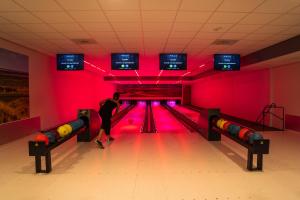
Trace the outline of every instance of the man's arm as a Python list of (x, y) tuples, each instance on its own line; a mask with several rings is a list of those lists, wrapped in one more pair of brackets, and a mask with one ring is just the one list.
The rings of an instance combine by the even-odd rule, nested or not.
[(116, 109), (112, 117), (114, 117), (119, 111), (120, 104), (117, 102), (116, 101), (117, 105)]

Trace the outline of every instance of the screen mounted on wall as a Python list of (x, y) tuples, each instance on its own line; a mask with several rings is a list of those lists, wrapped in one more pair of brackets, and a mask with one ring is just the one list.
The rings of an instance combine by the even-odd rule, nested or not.
[(160, 54), (160, 70), (186, 70), (187, 68), (187, 54), (179, 54), (173, 53), (170, 53), (166, 54)]
[(83, 70), (84, 68), (84, 55), (82, 54), (57, 54), (57, 70), (63, 70), (67, 71), (78, 70)]
[(111, 66), (112, 70), (138, 70), (139, 68), (139, 54), (137, 53), (112, 53), (111, 56)]
[(240, 70), (240, 55), (238, 54), (214, 54), (214, 70), (223, 71), (235, 71)]

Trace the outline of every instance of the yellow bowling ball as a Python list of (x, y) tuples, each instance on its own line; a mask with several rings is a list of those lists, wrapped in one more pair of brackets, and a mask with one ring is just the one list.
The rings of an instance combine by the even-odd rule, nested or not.
[(65, 126), (68, 131), (68, 135), (69, 134), (74, 130), (72, 130), (72, 126), (68, 124), (63, 125)]
[(224, 119), (219, 119), (217, 122), (217, 126), (219, 129), (222, 122)]
[(57, 132), (58, 132), (60, 137), (64, 137), (68, 135), (68, 131), (66, 127), (64, 126), (65, 125), (61, 126), (57, 128)]

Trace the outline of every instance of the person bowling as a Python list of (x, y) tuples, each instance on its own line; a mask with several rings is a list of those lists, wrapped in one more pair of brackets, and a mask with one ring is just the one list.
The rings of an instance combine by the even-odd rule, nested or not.
[[(119, 99), (120, 95), (119, 93), (115, 92), (112, 99), (107, 99), (100, 102), (99, 105), (100, 105), (99, 114), (102, 120), (102, 122), (100, 130), (95, 142), (101, 149), (104, 149), (104, 147), (101, 141), (101, 137), (104, 131), (107, 136), (107, 140), (108, 144), (109, 142), (114, 140), (114, 138), (110, 136), (111, 122), (111, 118), (116, 115), (119, 111), (120, 103)], [(114, 113), (115, 114), (112, 114), (115, 107), (116, 109)]]

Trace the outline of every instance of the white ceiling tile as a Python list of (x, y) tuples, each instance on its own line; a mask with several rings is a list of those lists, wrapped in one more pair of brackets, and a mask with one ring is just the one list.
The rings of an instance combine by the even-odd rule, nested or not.
[(143, 22), (170, 22), (174, 21), (176, 13), (175, 11), (142, 11)]
[(170, 35), (171, 38), (192, 38), (196, 35), (197, 31), (179, 31), (181, 32), (177, 31), (172, 31)]
[(40, 33), (47, 32), (56, 32), (55, 30), (48, 25), (46, 24), (38, 23), (40, 24), (18, 24), (22, 27), (27, 30), (31, 32), (42, 32)]
[(80, 23), (83, 28), (87, 31), (93, 31), (91, 32), (102, 31), (113, 31), (110, 24), (105, 22), (98, 22), (100, 23), (93, 22), (89, 23), (85, 22), (86, 23)]
[(142, 10), (177, 10), (179, 6), (180, 0), (162, 0), (164, 1), (158, 0), (141, 0), (141, 6)]
[(33, 11), (60, 11), (63, 9), (53, 0), (20, 0), (16, 0), (14, 1), (20, 4), (25, 8), (28, 10)]
[(24, 32), (28, 32), (28, 31), (17, 25), (13, 24), (1, 24), (0, 29), (0, 31), (6, 33), (19, 32), (23, 33)]
[(211, 23), (236, 23), (242, 19), (242, 18), (246, 16), (246, 13), (234, 13), (220, 12), (216, 12), (209, 20), (208, 22)]
[(288, 35), (292, 37), (293, 36), (300, 35), (300, 26), (295, 26), (291, 27), (286, 30), (285, 30), (282, 32), (280, 33), (283, 34)]
[(168, 40), (168, 44), (177, 44), (184, 45), (191, 41), (191, 38), (174, 38), (170, 37)]
[(241, 24), (266, 24), (278, 17), (281, 15), (279, 14), (274, 14), (268, 13), (270, 14), (260, 13), (251, 13), (239, 22)]
[(74, 22), (74, 20), (68, 15), (64, 12), (57, 11), (53, 12), (33, 12), (33, 13), (45, 22), (48, 23), (63, 23)]
[(1, 0), (0, 3), (0, 11), (24, 11), (24, 9), (12, 1), (10, 0)]
[(153, 31), (156, 32), (154, 31), (159, 31), (163, 32), (170, 31), (171, 27), (172, 24), (170, 23), (152, 23), (148, 22), (150, 23), (143, 23), (143, 31), (149, 32)]
[(2, 12), (0, 15), (1, 16), (6, 19), (13, 22), (14, 23), (41, 23), (41, 21), (37, 18), (28, 12)]
[(73, 18), (74, 19), (78, 22), (105, 22), (107, 21), (105, 16), (104, 15), (102, 11), (98, 10), (96, 11), (69, 11), (69, 13)]
[(50, 25), (58, 31), (59, 32), (63, 32), (61, 33), (68, 32), (79, 31), (83, 31), (81, 27), (78, 24), (74, 23), (67, 23), (65, 24), (52, 24)]
[(186, 22), (185, 23), (181, 22), (177, 22), (175, 23), (174, 23), (173, 27), (173, 31), (198, 31), (201, 27), (203, 24), (198, 23)]
[(222, 39), (226, 39), (239, 40), (243, 38), (246, 38), (244, 37), (248, 34), (244, 33), (233, 33), (227, 32), (229, 33), (225, 33), (221, 36), (223, 37), (219, 37)]
[(224, 33), (214, 32), (202, 32), (202, 31), (198, 33), (195, 38), (198, 39), (202, 40), (205, 39), (217, 39), (221, 37)]
[(235, 12), (250, 12), (258, 6), (263, 2), (265, 1), (263, 0), (253, 0), (249, 1), (233, 0), (224, 0), (220, 7), (219, 6), (218, 11)]
[(1, 17), (0, 18), (0, 24), (10, 24), (10, 22), (5, 19)]
[(140, 12), (138, 11), (106, 11), (106, 15), (107, 15), (109, 21), (112, 22), (140, 22)]
[(11, 35), (17, 39), (24, 40), (34, 39), (38, 39), (40, 38), (36, 35), (35, 34), (26, 32), (27, 33), (16, 32), (14, 33), (10, 33)]
[(127, 1), (121, 0), (99, 0), (99, 1), (101, 5), (104, 10), (139, 10), (139, 0), (125, 0)]
[(65, 39), (65, 38), (61, 33), (53, 32), (46, 32), (44, 33), (40, 32), (35, 33), (40, 36), (40, 37), (48, 40), (49, 39), (55, 39), (53, 40), (60, 39)]
[(289, 25), (293, 26), (291, 25), (296, 25), (300, 23), (300, 15), (290, 14), (286, 14), (279, 17), (279, 18), (271, 22), (270, 24), (275, 25), (282, 25), (284, 26)]
[(255, 33), (264, 33), (277, 34), (283, 31), (288, 29), (290, 27), (286, 26), (278, 26), (266, 25), (262, 27), (255, 31)]
[(116, 36), (115, 37), (115, 32), (111, 31), (89, 31), (88, 33), (92, 36), (98, 38), (113, 38), (111, 37), (115, 38)]
[(98, 4), (97, 0), (77, 0), (75, 3), (74, 0), (59, 0), (57, 1), (64, 9), (69, 10), (98, 10), (100, 9), (99, 2)]
[(76, 31), (72, 32), (65, 32), (64, 35), (69, 38), (72, 39), (80, 39), (91, 38), (91, 37), (87, 32), (79, 31)]
[(176, 20), (178, 22), (192, 22), (205, 23), (208, 19), (212, 12), (206, 12), (188, 11), (180, 11), (177, 13)]
[(297, 7), (293, 9), (288, 13), (292, 14), (300, 14), (300, 6)]
[(156, 40), (159, 40), (159, 38), (164, 38), (168, 36), (169, 32), (170, 31), (144, 31), (143, 34), (144, 34), (144, 38), (152, 38)]
[(112, 25), (116, 31), (140, 31), (142, 30), (141, 27), (140, 23), (134, 23), (136, 22), (127, 23), (115, 22), (113, 23), (112, 24)]
[(136, 32), (128, 31), (130, 32), (121, 31), (123, 32), (119, 32), (118, 31), (119, 35), (118, 34), (119, 38), (133, 38), (142, 37), (143, 33), (142, 35), (142, 31), (134, 31)]
[(183, 0), (181, 5), (180, 10), (184, 10), (205, 11), (213, 11), (221, 4), (223, 0), (212, 0), (208, 1), (204, 0)]
[(259, 40), (257, 41), (265, 40), (271, 37), (273, 35), (271, 34), (262, 34), (256, 33), (254, 34), (255, 33), (251, 34), (244, 38), (246, 40)]
[(256, 9), (255, 12), (266, 13), (284, 13), (297, 6), (300, 4), (300, 1), (298, 0), (266, 0), (263, 4)]
[(243, 33), (250, 33), (255, 31), (261, 27), (263, 25), (245, 25), (240, 24), (236, 25), (229, 30), (228, 32)]
[(233, 24), (222, 24), (216, 23), (218, 24), (212, 23), (214, 24), (206, 24), (201, 28), (201, 32), (217, 32), (215, 33), (219, 32), (218, 33), (226, 32), (229, 28), (233, 26)]

